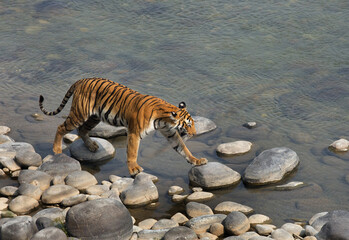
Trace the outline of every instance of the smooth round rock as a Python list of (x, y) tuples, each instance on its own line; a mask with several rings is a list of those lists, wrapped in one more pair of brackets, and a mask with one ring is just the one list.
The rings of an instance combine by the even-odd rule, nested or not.
[(184, 192), (184, 189), (182, 187), (178, 186), (171, 186), (168, 191), (168, 194), (171, 196), (175, 194), (179, 194)]
[[(329, 213), (323, 216), (318, 218), (312, 225), (316, 230), (321, 225), (322, 225), (320, 230), (318, 234), (314, 235), (318, 240), (337, 239), (349, 239), (349, 212), (344, 210), (337, 210), (335, 211), (329, 212)], [(323, 225), (321, 224), (324, 223)]]
[(36, 199), (23, 195), (19, 196), (18, 196), (12, 200), (9, 204), (9, 209), (14, 212), (18, 214), (24, 214), (28, 213), (34, 209), (39, 206), (39, 202)]
[(272, 221), (268, 216), (261, 214), (254, 214), (250, 216), (249, 215), (249, 219), (248, 217), (251, 226), (254, 226), (258, 224), (267, 224), (272, 222)]
[(10, 132), (11, 130), (9, 127), (5, 126), (0, 126), (0, 135), (6, 134)]
[(200, 202), (208, 200), (214, 197), (214, 194), (210, 192), (206, 192), (202, 191), (204, 192), (195, 192), (191, 194), (188, 197), (187, 195), (186, 201), (190, 202), (191, 201)]
[(336, 151), (345, 152), (343, 151), (348, 151), (349, 147), (349, 141), (345, 139), (341, 139), (334, 141), (331, 145), (330, 143), (330, 148), (334, 149)]
[(224, 225), (225, 230), (228, 234), (235, 235), (240, 235), (248, 231), (250, 227), (250, 224), (247, 217), (242, 213), (237, 211), (232, 211), (234, 212), (229, 213), (225, 219), (222, 224)]
[(182, 226), (178, 226), (171, 229), (164, 235), (163, 240), (177, 240), (181, 239), (190, 240), (196, 240), (198, 239), (196, 233), (191, 229), (187, 227)]
[(7, 143), (12, 143), (16, 141), (14, 140), (10, 137), (9, 136), (0, 134), (0, 144)]
[(34, 166), (39, 167), (42, 163), (42, 159), (40, 155), (38, 153), (30, 151), (25, 151), (21, 150), (17, 152), (16, 157), (16, 161), (21, 167), (25, 167)]
[(121, 193), (126, 189), (132, 185), (134, 181), (134, 179), (133, 178), (125, 177), (126, 178), (121, 178), (114, 181), (111, 187), (111, 189), (116, 189)]
[(19, 175), (18, 180), (19, 183), (21, 184), (25, 183), (30, 184), (37, 186), (43, 191), (49, 188), (52, 177), (52, 176), (44, 172), (37, 170), (22, 170)]
[(218, 237), (223, 235), (224, 233), (224, 228), (223, 224), (219, 223), (215, 223), (211, 225), (209, 230), (213, 235), (218, 236)]
[(237, 211), (241, 212), (245, 214), (249, 214), (249, 213), (253, 212), (253, 210), (252, 208), (235, 202), (229, 201), (225, 201), (220, 203), (214, 208), (214, 212), (217, 213), (228, 214), (233, 211)]
[(89, 132), (89, 136), (93, 137), (108, 138), (112, 138), (118, 136), (126, 136), (127, 134), (127, 129), (124, 127), (118, 127), (112, 126), (103, 122), (101, 122)]
[(143, 229), (151, 229), (153, 225), (157, 222), (157, 220), (152, 218), (147, 218), (149, 219), (146, 219), (138, 223), (138, 226)]
[(285, 175), (293, 170), (297, 167), (299, 163), (299, 159), (297, 154), (292, 150), (285, 147), (275, 148), (264, 151), (253, 160), (248, 166), (245, 170), (243, 176), (243, 180), (247, 183), (253, 185), (263, 185), (277, 182), (283, 179)]
[(155, 185), (152, 181), (150, 177), (141, 173), (136, 175), (135, 179), (131, 186), (130, 186), (125, 190), (121, 193), (120, 197), (123, 203), (128, 206), (139, 206), (146, 205), (150, 203), (158, 200), (159, 196), (158, 191)]
[(222, 188), (236, 184), (240, 181), (241, 177), (239, 173), (224, 165), (220, 163), (216, 162), (208, 162), (207, 164), (199, 166), (195, 166), (191, 168), (188, 175), (190, 181), (193, 185), (202, 187), (205, 189), (217, 189)]
[(213, 213), (212, 209), (208, 206), (204, 204), (195, 202), (190, 202), (186, 204), (186, 211), (187, 215), (191, 218), (200, 216), (205, 215), (209, 215), (213, 214)]
[(207, 118), (199, 116), (192, 116), (195, 126), (197, 136), (198, 135), (208, 132), (209, 132), (217, 128), (216, 124), (211, 120)]
[(51, 160), (49, 160), (43, 163), (37, 170), (42, 171), (52, 176), (52, 177), (59, 176), (65, 177), (70, 173), (77, 171), (81, 171), (81, 166), (79, 162), (73, 158), (70, 157), (64, 154), (58, 154), (51, 157)]
[(281, 226), (281, 229), (283, 229), (291, 234), (295, 234), (299, 236), (305, 236), (305, 232), (304, 228), (299, 225), (292, 223), (286, 223)]
[(8, 142), (0, 145), (0, 149), (6, 149), (10, 150), (11, 149), (17, 152), (22, 151), (28, 151), (35, 152), (35, 151), (34, 147), (30, 144), (25, 142)]
[(79, 191), (76, 189), (70, 186), (66, 185), (54, 185), (52, 186), (43, 192), (42, 197), (42, 202), (46, 204), (54, 204), (61, 203), (63, 199), (71, 197), (79, 194)]
[(12, 186), (5, 186), (1, 188), (0, 189), (0, 194), (4, 196), (10, 197), (17, 196), (18, 194), (18, 187)]
[(41, 196), (43, 192), (40, 188), (41, 187), (30, 184), (26, 183), (22, 183), (18, 189), (18, 193), (21, 195), (23, 195), (28, 196), (37, 200), (40, 200)]
[(13, 240), (24, 240), (31, 239), (31, 238), (37, 231), (36, 225), (33, 221), (32, 217), (28, 216), (20, 216), (11, 219), (4, 223), (1, 227), (0, 239)]
[(164, 229), (168, 229), (178, 226), (178, 225), (179, 224), (174, 221), (170, 219), (160, 219), (159, 221), (155, 222), (151, 229), (156, 230)]
[(66, 240), (68, 239), (66, 235), (61, 229), (54, 227), (50, 227), (43, 229), (36, 233), (30, 240), (46, 240), (50, 239), (59, 240)]
[(172, 216), (171, 219), (176, 222), (180, 225), (182, 225), (188, 221), (189, 219), (183, 214), (179, 212), (178, 212)]
[(182, 202), (189, 196), (187, 195), (180, 195), (176, 194), (172, 196), (172, 201), (176, 203)]
[(191, 228), (196, 234), (205, 232), (209, 229), (212, 224), (217, 223), (222, 223), (223, 221), (227, 216), (223, 214), (215, 214), (213, 215), (205, 215), (193, 218), (188, 221), (185, 225), (187, 227)]
[(43, 217), (51, 219), (52, 221), (56, 221), (64, 222), (65, 218), (65, 213), (63, 209), (55, 207), (51, 208), (48, 208), (41, 210), (38, 212), (33, 216), (33, 220), (35, 221), (40, 218)]
[(251, 150), (252, 144), (252, 143), (248, 141), (237, 141), (233, 142), (225, 143), (218, 145), (218, 146), (216, 150), (219, 154), (226, 155), (231, 155), (242, 154), (246, 153)]
[(73, 157), (82, 162), (89, 162), (94, 163), (104, 161), (113, 158), (115, 154), (115, 149), (113, 145), (108, 141), (104, 139), (100, 138), (90, 138), (97, 143), (99, 147), (97, 151), (95, 152), (91, 152), (84, 143), (82, 139), (79, 139), (73, 142), (70, 146), (70, 152)]
[(119, 240), (130, 239), (132, 234), (133, 226), (131, 215), (124, 205), (119, 201), (112, 199), (97, 199), (92, 201), (88, 201), (74, 206), (68, 211), (66, 218), (66, 229), (71, 236), (87, 240), (92, 239)]
[(87, 195), (83, 194), (79, 194), (68, 198), (62, 199), (64, 200), (60, 203), (64, 206), (67, 207), (73, 206), (86, 201), (87, 199)]
[(67, 143), (71, 143), (75, 141), (80, 138), (77, 134), (67, 133), (69, 134), (65, 134), (63, 137), (63, 141)]
[(67, 175), (67, 176), (65, 179), (65, 184), (73, 187), (79, 190), (85, 190), (89, 187), (97, 184), (98, 182), (96, 178), (90, 173), (86, 171), (76, 171)]
[(93, 185), (91, 186), (86, 189), (86, 193), (92, 195), (96, 195), (100, 196), (101, 195), (109, 190), (109, 187), (105, 185)]
[(255, 229), (258, 234), (266, 236), (270, 235), (276, 228), (276, 226), (269, 224), (258, 224), (254, 226)]
[(283, 229), (277, 229), (271, 233), (272, 238), (276, 240), (294, 240), (293, 236), (292, 235), (292, 234), (287, 231)]

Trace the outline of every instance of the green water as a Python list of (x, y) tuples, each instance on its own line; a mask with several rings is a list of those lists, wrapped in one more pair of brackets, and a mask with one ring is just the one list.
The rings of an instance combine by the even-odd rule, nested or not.
[[(191, 113), (212, 119), (219, 127), (215, 131), (192, 139), (188, 144), (195, 155), (224, 163), (238, 172), (242, 173), (251, 160), (263, 150), (274, 147), (285, 146), (297, 152), (301, 161), (297, 170), (284, 183), (292, 180), (303, 181), (310, 186), (298, 190), (285, 192), (273, 191), (268, 188), (247, 188), (241, 183), (235, 187), (213, 192), (217, 197), (206, 203), (212, 207), (224, 200), (230, 200), (251, 206), (256, 212), (270, 216), (276, 224), (282, 224), (292, 218), (308, 218), (317, 212), (338, 209), (349, 209), (348, 201), (349, 189), (345, 177), (349, 172), (349, 153), (335, 154), (326, 149), (329, 144), (340, 137), (348, 138), (349, 62), (349, 2), (344, 0), (322, 1), (175, 1), (107, 1), (75, 0), (47, 1), (2, 0), (0, 7), (0, 124), (10, 126), (13, 131), (9, 135), (17, 141), (30, 142), (43, 157), (51, 153), (52, 143), (56, 128), (63, 120), (61, 116), (45, 117), (44, 121), (35, 121), (30, 115), (39, 111), (37, 101), (40, 94), (45, 96), (45, 107), (52, 110), (57, 108), (69, 86), (77, 80), (86, 77), (104, 77), (121, 83), (141, 92), (158, 96), (174, 104), (185, 101)], [(165, 192), (173, 184), (182, 186), (189, 192), (187, 173), (191, 166), (167, 146), (164, 139), (155, 134), (141, 141), (139, 163), (145, 170), (159, 177), (159, 204), (153, 208), (132, 209), (132, 214), (138, 219), (168, 217), (184, 208), (184, 204), (173, 204)], [(125, 138), (112, 140), (118, 151), (115, 158), (102, 166), (84, 166), (100, 180), (106, 180), (109, 174), (128, 176), (125, 161)], [(215, 150), (218, 144), (236, 140), (249, 140), (254, 144), (251, 152), (243, 156), (222, 158), (217, 156)], [(253, 130), (246, 129), (241, 125), (248, 121), (255, 121), (261, 126)], [(67, 115), (68, 107), (61, 115)]]

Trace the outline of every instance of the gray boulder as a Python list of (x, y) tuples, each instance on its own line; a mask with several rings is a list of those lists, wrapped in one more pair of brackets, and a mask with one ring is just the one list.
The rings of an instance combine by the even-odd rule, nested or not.
[(127, 135), (127, 128), (123, 127), (118, 127), (112, 126), (103, 122), (100, 122), (98, 125), (89, 132), (89, 136), (95, 137), (106, 138), (112, 138), (118, 136), (123, 136)]
[(52, 160), (47, 161), (42, 164), (37, 170), (44, 172), (52, 176), (52, 177), (59, 176), (65, 177), (70, 173), (81, 170), (81, 167), (80, 162), (64, 154), (58, 154), (53, 156), (52, 155)]
[(7, 151), (13, 151), (17, 152), (22, 151), (28, 151), (35, 152), (35, 151), (34, 147), (30, 144), (25, 142), (7, 142), (0, 145), (0, 149), (3, 149)]
[(33, 221), (32, 217), (28, 216), (18, 216), (20, 217), (16, 217), (9, 220), (1, 226), (1, 235), (0, 239), (13, 240), (26, 240), (31, 239), (31, 238), (37, 231), (36, 225)]
[(36, 170), (21, 170), (18, 179), (19, 183), (21, 184), (25, 183), (34, 185), (40, 187), (41, 190), (43, 191), (49, 188), (52, 177), (52, 176), (44, 172)]
[(198, 239), (196, 233), (191, 229), (187, 227), (182, 226), (178, 226), (171, 229), (164, 235), (163, 240), (176, 240), (180, 239), (191, 240), (196, 240)]
[(36, 233), (31, 239), (32, 240), (46, 240), (50, 239), (59, 240), (66, 240), (68, 239), (66, 235), (61, 229), (54, 227), (49, 227), (44, 229), (43, 229)]
[(34, 209), (39, 206), (39, 202), (35, 199), (31, 197), (23, 195), (20, 195), (13, 199), (12, 200), (9, 204), (9, 209), (14, 212), (18, 214), (24, 214), (28, 213)]
[(264, 151), (254, 159), (250, 165), (246, 168), (243, 175), (243, 179), (246, 183), (254, 185), (261, 185), (278, 182), (283, 179), (285, 175), (293, 170), (297, 167), (299, 163), (299, 159), (297, 154), (292, 150), (288, 148), (284, 147), (275, 148)]
[(211, 120), (204, 117), (198, 116), (192, 116), (192, 118), (193, 118), (196, 130), (196, 134), (199, 135), (204, 133), (209, 132), (217, 128), (216, 124)]
[(120, 197), (123, 203), (128, 206), (139, 206), (146, 205), (150, 203), (158, 200), (159, 196), (158, 191), (155, 185), (149, 176), (145, 174), (139, 173), (135, 178), (135, 179), (131, 186), (130, 186), (125, 190), (121, 193)]
[(246, 232), (250, 229), (250, 224), (248, 219), (243, 213), (236, 211), (232, 211), (234, 212), (229, 213), (227, 217), (224, 220), (222, 224), (223, 224), (226, 232), (231, 235), (240, 235)]
[(326, 215), (322, 216), (315, 220), (312, 224), (313, 227), (318, 230), (320, 226), (321, 228), (319, 232), (315, 237), (319, 240), (337, 239), (340, 240), (349, 240), (349, 213), (348, 211), (340, 210), (336, 210), (338, 211), (333, 211), (326, 214)]
[(30, 184), (26, 183), (22, 183), (18, 189), (18, 193), (21, 195), (23, 195), (28, 196), (37, 200), (40, 200), (41, 196), (43, 192), (40, 188), (41, 187)]
[(222, 188), (236, 184), (240, 181), (241, 177), (239, 173), (224, 165), (220, 163), (216, 162), (209, 162), (205, 165), (197, 166), (192, 167), (188, 174), (190, 182), (194, 185), (202, 187), (206, 189), (215, 189)]
[(100, 138), (90, 138), (97, 143), (99, 147), (97, 151), (95, 152), (91, 152), (84, 143), (81, 139), (74, 141), (70, 146), (70, 152), (73, 157), (82, 162), (94, 163), (104, 161), (113, 158), (115, 154), (115, 149), (113, 145), (108, 141), (104, 139)]
[(64, 210), (60, 208), (54, 207), (56, 208), (47, 208), (42, 210), (38, 212), (33, 216), (33, 220), (36, 221), (38, 219), (43, 217), (51, 219), (54, 223), (64, 222), (65, 218)]
[(70, 235), (84, 240), (93, 239), (112, 239), (121, 240), (128, 239), (132, 236), (133, 225), (131, 215), (122, 203), (113, 199), (97, 199), (73, 206), (68, 212), (66, 218), (66, 229)]

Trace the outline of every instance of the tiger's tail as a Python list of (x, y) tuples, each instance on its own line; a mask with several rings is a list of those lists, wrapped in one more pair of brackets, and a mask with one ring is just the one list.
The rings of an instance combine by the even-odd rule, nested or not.
[(52, 116), (56, 115), (62, 111), (62, 110), (65, 106), (69, 99), (73, 94), (76, 86), (76, 83), (72, 85), (65, 95), (59, 107), (54, 111), (50, 112), (46, 110), (43, 106), (44, 97), (41, 95), (40, 94), (39, 102), (39, 106), (41, 111), (46, 115)]

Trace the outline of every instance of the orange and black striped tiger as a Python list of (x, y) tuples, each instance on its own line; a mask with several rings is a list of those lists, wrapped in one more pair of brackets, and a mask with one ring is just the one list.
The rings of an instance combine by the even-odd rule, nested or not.
[(203, 158), (199, 159), (193, 156), (183, 142), (182, 137), (185, 139), (197, 133), (196, 131), (193, 119), (187, 111), (185, 103), (181, 102), (177, 107), (157, 97), (148, 95), (144, 95), (125, 86), (106, 79), (98, 78), (89, 78), (87, 79), (82, 79), (73, 84), (67, 92), (58, 109), (53, 112), (48, 112), (43, 106), (44, 97), (40, 95), (39, 105), (42, 112), (47, 115), (56, 115), (62, 110), (71, 96), (74, 94), (70, 112), (64, 123), (58, 126), (53, 146), (54, 153), (58, 154), (62, 152), (62, 137), (67, 133), (77, 128), (79, 135), (91, 152), (97, 151), (98, 145), (88, 136), (88, 132), (93, 128), (101, 121), (108, 123), (114, 126), (124, 126), (128, 128), (127, 143), (127, 160), (128, 170), (132, 176), (144, 170), (137, 163), (137, 158), (140, 139), (153, 130), (159, 130), (169, 141), (174, 149), (184, 157), (190, 163), (196, 165), (207, 164), (207, 159)]

